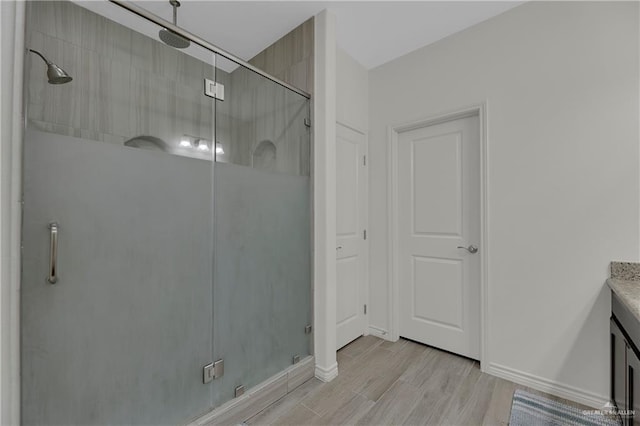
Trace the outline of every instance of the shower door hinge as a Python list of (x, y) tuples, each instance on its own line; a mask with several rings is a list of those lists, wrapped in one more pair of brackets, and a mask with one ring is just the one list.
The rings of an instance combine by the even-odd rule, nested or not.
[(305, 118), (304, 121), (305, 126), (307, 127), (311, 127), (311, 120), (309, 118)]
[(215, 379), (222, 377), (224, 374), (224, 359), (220, 359), (203, 367), (203, 383), (208, 383)]
[(368, 305), (364, 304), (364, 313), (366, 316), (367, 312), (367, 306)]
[(365, 230), (367, 229), (363, 230), (363, 239), (366, 240), (367, 238), (367, 230)]
[(204, 94), (209, 97), (219, 100), (224, 101), (224, 85), (216, 82), (212, 80), (204, 78)]

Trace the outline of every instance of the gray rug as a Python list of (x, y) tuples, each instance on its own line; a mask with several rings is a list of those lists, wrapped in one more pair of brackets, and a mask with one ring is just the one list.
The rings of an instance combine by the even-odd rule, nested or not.
[(513, 397), (509, 426), (571, 426), (576, 425), (599, 426), (620, 426), (619, 419), (615, 414), (607, 414), (608, 409), (586, 411), (521, 390), (516, 390)]

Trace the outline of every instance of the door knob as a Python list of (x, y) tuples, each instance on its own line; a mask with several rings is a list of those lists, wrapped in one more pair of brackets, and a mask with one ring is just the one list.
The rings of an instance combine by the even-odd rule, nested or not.
[(460, 246), (456, 247), (459, 249), (464, 249), (468, 251), (469, 253), (474, 254), (478, 252), (478, 248), (477, 247), (473, 245), (469, 245), (468, 247)]

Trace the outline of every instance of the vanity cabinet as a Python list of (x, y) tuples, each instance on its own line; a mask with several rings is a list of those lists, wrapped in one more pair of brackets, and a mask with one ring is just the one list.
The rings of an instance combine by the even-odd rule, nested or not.
[(612, 293), (612, 313), (610, 323), (611, 369), (611, 401), (614, 402), (619, 411), (626, 411), (635, 410), (636, 416), (622, 416), (622, 425), (640, 425), (640, 352), (637, 347), (640, 342), (640, 324), (620, 301), (616, 295)]
[(626, 358), (627, 344), (623, 334), (612, 316), (610, 323), (611, 360), (611, 400), (620, 410), (625, 409), (626, 403), (626, 395), (627, 381), (626, 373), (627, 369), (626, 362)]
[(626, 410), (632, 410), (636, 413), (627, 424), (640, 425), (640, 359), (633, 349), (627, 347), (627, 354), (627, 399)]

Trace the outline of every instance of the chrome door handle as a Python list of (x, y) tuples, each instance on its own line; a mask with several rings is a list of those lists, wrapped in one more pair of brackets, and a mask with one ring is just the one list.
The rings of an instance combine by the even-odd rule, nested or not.
[(58, 240), (58, 223), (54, 222), (49, 224), (50, 234), (50, 252), (49, 271), (49, 275), (46, 280), (51, 284), (55, 284), (58, 280), (57, 273), (57, 262)]
[(473, 245), (469, 245), (468, 247), (460, 246), (456, 247), (459, 249), (464, 249), (468, 251), (469, 253), (474, 254), (478, 252), (478, 248), (477, 247)]
[(340, 250), (344, 247), (342, 246), (338, 246), (337, 245), (336, 250)]

